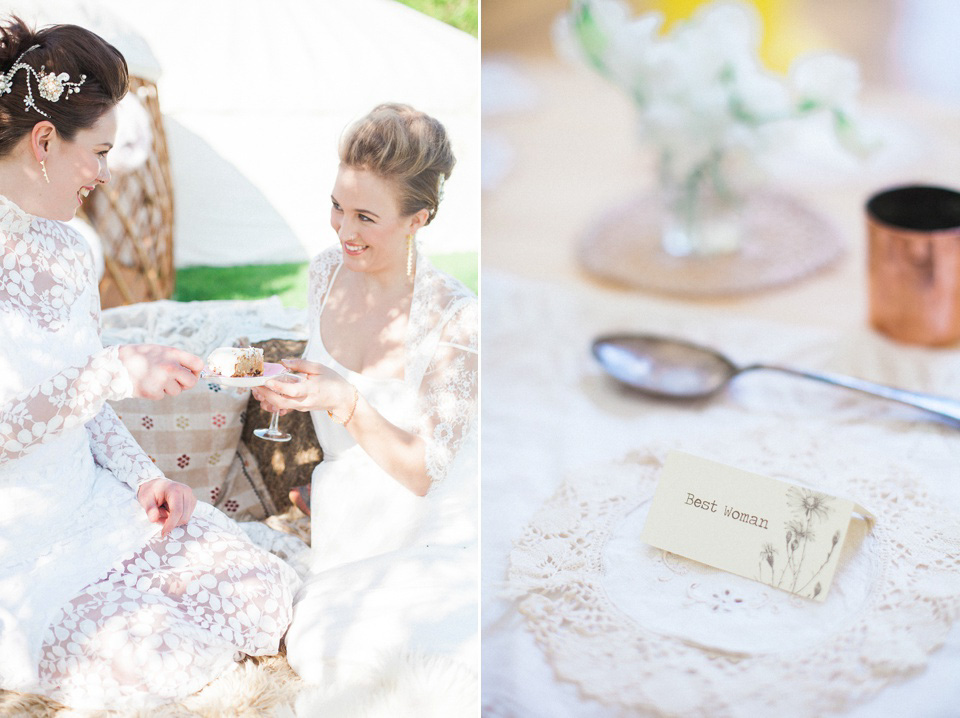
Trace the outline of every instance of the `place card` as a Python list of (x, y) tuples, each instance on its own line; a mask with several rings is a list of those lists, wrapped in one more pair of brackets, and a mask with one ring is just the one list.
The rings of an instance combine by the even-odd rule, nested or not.
[(662, 470), (641, 538), (650, 545), (744, 577), (756, 580), (801, 596), (823, 601), (828, 593), (854, 510), (871, 520), (873, 516), (851, 501), (684, 453), (671, 451)]

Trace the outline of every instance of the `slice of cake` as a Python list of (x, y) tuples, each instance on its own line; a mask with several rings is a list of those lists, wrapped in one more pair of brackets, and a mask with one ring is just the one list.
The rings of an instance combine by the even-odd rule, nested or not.
[(251, 347), (221, 347), (214, 350), (207, 358), (207, 366), (212, 373), (227, 377), (242, 377), (261, 376), (263, 372), (263, 349)]

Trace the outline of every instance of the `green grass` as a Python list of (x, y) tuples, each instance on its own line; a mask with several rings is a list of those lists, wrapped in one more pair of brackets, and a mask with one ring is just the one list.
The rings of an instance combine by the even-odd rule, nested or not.
[(268, 265), (250, 265), (230, 267), (196, 267), (181, 269), (176, 272), (176, 281), (173, 299), (177, 301), (189, 301), (219, 299), (256, 299), (278, 295), (286, 306), (306, 307), (308, 269), (309, 263), (300, 263)]
[(396, 0), (405, 5), (477, 37), (479, 21), (478, 6), (478, 0)]
[(458, 279), (476, 294), (478, 293), (478, 255), (474, 251), (430, 256), (430, 261), (434, 266)]
[[(268, 265), (251, 265), (221, 268), (217, 267), (195, 267), (178, 270), (176, 274), (176, 284), (173, 300), (188, 301), (222, 299), (256, 299), (278, 295), (285, 306), (305, 308), (307, 303), (308, 262), (300, 263)], [(430, 260), (438, 268), (456, 277), (476, 293), (478, 286), (478, 255), (472, 251), (431, 256)]]

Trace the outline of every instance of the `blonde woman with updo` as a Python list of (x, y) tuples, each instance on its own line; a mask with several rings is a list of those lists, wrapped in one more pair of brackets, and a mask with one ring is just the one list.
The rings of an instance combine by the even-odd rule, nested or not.
[(270, 382), (254, 391), (264, 409), (309, 411), (325, 457), (313, 472), (310, 496), (312, 543), (311, 575), (295, 600), (295, 617), (286, 641), (290, 664), (307, 681), (321, 681), (326, 667), (365, 669), (402, 653), (451, 655), (474, 670), (477, 644), (477, 539), (476, 402), (478, 378), (477, 297), (458, 281), (434, 268), (417, 249), (416, 234), (434, 219), (455, 161), (445, 129), (437, 120), (408, 106), (385, 103), (346, 130), (339, 149), (340, 164), (331, 195), (330, 220), (340, 242), (312, 260), (309, 291), (310, 338), (303, 359), (285, 360), (286, 367), (307, 377), (299, 383)]

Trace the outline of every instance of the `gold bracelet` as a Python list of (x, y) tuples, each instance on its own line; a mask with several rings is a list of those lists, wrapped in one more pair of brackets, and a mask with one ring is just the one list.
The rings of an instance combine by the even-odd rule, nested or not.
[(327, 412), (329, 417), (335, 422), (345, 427), (353, 417), (358, 403), (359, 394), (357, 389), (354, 385), (354, 392), (353, 405), (346, 419), (341, 420), (328, 409)]

